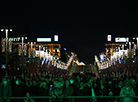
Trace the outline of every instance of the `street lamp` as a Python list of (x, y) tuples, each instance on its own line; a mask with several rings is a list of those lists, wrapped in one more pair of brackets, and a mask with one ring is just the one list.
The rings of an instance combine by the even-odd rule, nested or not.
[(11, 26), (7, 27), (4, 26), (4, 29), (1, 29), (2, 33), (4, 30), (6, 34), (6, 75), (5, 75), (7, 78), (8, 74), (8, 70), (7, 72), (8, 66), (8, 52), (7, 54), (8, 50), (7, 52), (8, 48), (8, 40), (7, 42), (8, 35), (8, 31), (12, 31), (13, 30), (8, 28)]

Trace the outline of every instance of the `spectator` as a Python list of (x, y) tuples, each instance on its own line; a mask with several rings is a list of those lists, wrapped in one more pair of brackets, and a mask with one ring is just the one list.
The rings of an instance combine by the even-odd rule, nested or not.
[(62, 100), (62, 92), (61, 83), (57, 80), (55, 80), (54, 83), (54, 87), (52, 88), (50, 88), (49, 95), (51, 95), (53, 99), (52, 98), (52, 102), (61, 102)]
[(51, 80), (53, 84), (55, 80), (55, 79), (54, 76)]
[[(38, 81), (34, 79), (32, 82), (32, 86), (30, 88), (30, 96), (39, 96), (38, 91), (39, 85)], [(37, 99), (35, 99), (33, 100), (37, 101)]]
[(74, 83), (74, 82), (73, 78), (69, 78), (71, 79), (69, 80), (71, 85), (75, 84)]
[(121, 89), (123, 86), (123, 81), (120, 80), (118, 84), (117, 88), (119, 88), (119, 91), (118, 91), (120, 94)]
[(131, 78), (130, 81), (130, 85), (132, 86), (133, 90), (136, 90), (136, 86), (135, 79)]
[(91, 75), (89, 74), (87, 74), (85, 80), (85, 82), (87, 82), (91, 79)]
[(51, 78), (48, 76), (46, 76), (45, 80), (47, 84), (48, 88), (49, 86), (49, 89), (51, 84), (49, 80)]
[[(84, 88), (84, 84), (83, 81), (81, 81), (79, 86), (76, 91), (76, 95), (79, 96), (87, 96), (87, 91), (85, 87)], [(87, 99), (83, 99), (79, 98), (81, 99), (77, 99), (77, 102), (83, 102), (87, 101)]]
[(77, 75), (74, 81), (74, 83), (77, 87), (78, 86), (80, 85), (81, 77), (80, 79), (79, 75)]
[(121, 88), (120, 96), (124, 97), (122, 102), (133, 102), (133, 98), (130, 98), (136, 95), (135, 94), (133, 89), (130, 85), (130, 81), (128, 79), (124, 82), (124, 86), (125, 87)]
[(104, 82), (103, 78), (102, 80), (101, 78), (100, 83), (96, 88), (96, 91), (95, 92), (96, 96), (101, 96), (102, 97), (100, 98), (97, 98), (97, 102), (106, 102), (106, 99), (104, 97), (103, 99), (102, 96), (107, 95), (106, 94), (106, 88)]
[(71, 99), (65, 97), (68, 96), (72, 96), (73, 92), (73, 88), (74, 87), (70, 86), (70, 84), (69, 80), (65, 80), (65, 85), (63, 89), (63, 95), (64, 99), (63, 97), (63, 102), (71, 102)]
[[(25, 90), (25, 85), (22, 84), (20, 79), (18, 77), (15, 82), (15, 84), (13, 84), (12, 91), (13, 89), (12, 93), (12, 97), (25, 97), (25, 93), (26, 95), (24, 88)], [(14, 99), (10, 101), (14, 102), (23, 102), (23, 100), (21, 99)]]
[[(95, 86), (93, 82), (92, 83), (92, 79), (88, 79), (90, 80), (85, 84), (87, 85), (86, 88), (87, 92), (87, 96), (90, 96), (95, 97)], [(91, 98), (93, 99), (87, 99), (87, 102), (93, 101), (91, 102), (96, 102), (96, 98)]]
[[(76, 96), (76, 94), (78, 86), (74, 84), (74, 78), (72, 78), (74, 77), (70, 78), (70, 86), (74, 87), (73, 88), (73, 91), (72, 96)], [(76, 98), (73, 100), (76, 102)]]
[[(46, 81), (41, 81), (40, 85), (38, 89), (38, 96), (49, 96), (49, 87), (47, 85)], [(38, 99), (38, 102), (46, 102), (50, 100), (47, 98), (45, 99)]]
[(26, 90), (26, 94), (28, 91), (30, 95), (31, 93), (32, 85), (32, 81), (28, 78), (25, 83), (26, 83), (26, 89), (25, 87)]
[(8, 85), (8, 79), (7, 78), (3, 78), (2, 81), (2, 85), (0, 85), (0, 96), (2, 99), (2, 101), (0, 102), (9, 102), (9, 98), (12, 94), (12, 89), (11, 85)]
[(61, 84), (62, 89), (64, 85), (64, 81), (63, 77), (59, 77), (59, 80)]
[(7, 79), (8, 83), (8, 85), (11, 85), (11, 80), (9, 79)]
[[(120, 80), (116, 89), (116, 96), (119, 96), (120, 94), (121, 89), (123, 86), (123, 81)], [(123, 98), (119, 98), (117, 99), (118, 101), (119, 102), (120, 99), (121, 100)]]
[[(107, 82), (109, 83), (108, 84), (106, 88), (106, 92), (105, 95), (108, 96), (115, 96), (116, 92), (115, 85), (113, 85), (111, 80)], [(108, 102), (114, 102), (115, 100), (115, 98), (108, 98), (108, 100), (107, 98)]]

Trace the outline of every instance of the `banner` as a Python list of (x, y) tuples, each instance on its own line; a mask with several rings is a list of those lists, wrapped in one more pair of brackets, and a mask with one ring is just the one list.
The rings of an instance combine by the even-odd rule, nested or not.
[(20, 57), (22, 52), (22, 47), (20, 43), (19, 46), (18, 50), (19, 52), (18, 53)]
[(26, 43), (23, 47), (23, 51), (25, 56), (27, 56), (27, 47)]
[(33, 53), (32, 51), (33, 54), (33, 58), (35, 58), (36, 54), (36, 49), (34, 48), (32, 49)]
[(6, 42), (3, 37), (1, 42), (2, 48), (2, 52), (5, 52), (5, 48)]
[(8, 48), (9, 52), (12, 52), (12, 42), (10, 41), (8, 41), (9, 45)]

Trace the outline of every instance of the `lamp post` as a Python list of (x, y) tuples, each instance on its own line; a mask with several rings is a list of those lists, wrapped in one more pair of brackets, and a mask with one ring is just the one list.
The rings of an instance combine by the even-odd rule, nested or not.
[(136, 38), (137, 42), (136, 52), (137, 58), (137, 68), (136, 72), (138, 69), (138, 37)]
[(7, 27), (4, 26), (4, 29), (1, 29), (1, 31), (5, 31), (6, 35), (6, 74), (5, 75), (7, 78), (8, 74), (8, 69), (7, 71), (8, 67), (8, 40), (7, 42), (8, 35), (8, 31), (12, 31), (12, 29), (7, 29), (11, 26)]
[(32, 64), (32, 57), (33, 59), (32, 52), (32, 46), (33, 42), (31, 42), (31, 76), (33, 76), (32, 69), (33, 65)]
[(24, 37), (22, 37), (22, 77), (23, 75), (23, 43)]
[(131, 42), (129, 42), (129, 72), (131, 68)]

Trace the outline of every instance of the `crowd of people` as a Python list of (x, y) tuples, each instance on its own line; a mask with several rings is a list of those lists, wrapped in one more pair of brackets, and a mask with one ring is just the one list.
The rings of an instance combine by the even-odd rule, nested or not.
[[(44, 77), (43, 76), (39, 77), (27, 77), (29, 76), (22, 77), (18, 77), (14, 76), (9, 78), (5, 77), (1, 78), (0, 88), (0, 92), (1, 102), (49, 102), (49, 98), (30, 98), (30, 96), (50, 96), (52, 101), (53, 102), (72, 102), (72, 98), (65, 98), (68, 96), (80, 96), (80, 98), (75, 98), (73, 102), (137, 102), (138, 100), (132, 97), (138, 95), (138, 86), (137, 88), (138, 83), (136, 82), (135, 78), (131, 77), (118, 78), (114, 77), (109, 79), (110, 78), (105, 77), (99, 78), (99, 76), (95, 82), (92, 77), (89, 73), (88, 75), (84, 76), (76, 75), (77, 76), (67, 77), (58, 77), (60, 78), (54, 77), (48, 76), (48, 75)], [(102, 96), (121, 96), (125, 98), (117, 98), (117, 101), (113, 98), (108, 98)], [(92, 98), (81, 98), (81, 96), (91, 96), (93, 97), (100, 96), (102, 97)], [(24, 97), (24, 99), (10, 99), (9, 101), (9, 97)]]

